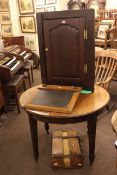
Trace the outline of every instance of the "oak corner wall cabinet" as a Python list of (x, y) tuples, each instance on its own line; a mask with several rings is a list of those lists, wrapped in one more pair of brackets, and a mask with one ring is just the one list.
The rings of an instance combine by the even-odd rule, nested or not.
[(42, 79), (42, 83), (47, 84), (54, 84), (67, 85), (80, 86), (85, 89), (94, 91), (94, 77), (95, 79), (94, 66), (95, 51), (94, 46), (94, 10), (90, 9), (91, 10), (82, 10), (76, 10), (72, 11), (72, 10), (67, 11), (51, 12), (37, 13), (37, 21), (38, 35), (40, 47), (41, 73)]

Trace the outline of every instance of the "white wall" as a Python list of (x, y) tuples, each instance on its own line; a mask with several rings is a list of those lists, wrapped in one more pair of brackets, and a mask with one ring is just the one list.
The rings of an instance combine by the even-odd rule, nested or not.
[[(39, 50), (38, 43), (37, 33), (22, 33), (20, 23), (19, 16), (20, 16), (18, 4), (18, 0), (9, 0), (10, 7), (10, 11), (12, 24), (13, 32), (13, 36), (24, 36), (25, 40), (27, 38), (35, 38), (35, 51), (38, 55), (39, 54)], [(30, 15), (28, 16), (33, 15), (36, 17), (36, 11), (35, 9), (35, 14), (28, 14)], [(34, 1), (34, 5), (35, 4), (35, 0), (32, 1)], [(35, 5), (33, 6), (35, 7)]]
[[(39, 46), (38, 48), (38, 43), (37, 32), (36, 34), (26, 33), (22, 33), (21, 31), (19, 17), (20, 14), (19, 13), (18, 0), (9, 0), (10, 6), (11, 17), (13, 29), (13, 35), (16, 36), (24, 35), (25, 37), (25, 38), (29, 36), (31, 37), (32, 36), (30, 35), (35, 36), (36, 48), (36, 53), (40, 52), (38, 50)], [(56, 0), (57, 2), (57, 4), (55, 5), (56, 4), (52, 4), (56, 6), (56, 8), (57, 11), (62, 10), (67, 10), (68, 8), (67, 4), (69, 0)], [(106, 7), (106, 9), (117, 9), (117, 0), (107, 0)], [(35, 10), (35, 14), (31, 14), (34, 15), (36, 16), (36, 8)], [(35, 3), (36, 0), (34, 0)], [(46, 4), (45, 8), (47, 6)]]
[(11, 19), (12, 23), (13, 33), (14, 36), (18, 36), (21, 35), (21, 31), (20, 27), (19, 16), (18, 1), (19, 0), (9, 0), (10, 9)]
[(58, 1), (59, 5), (59, 10), (67, 10), (68, 9), (67, 4), (69, 0), (58, 0), (59, 2)]
[[(33, 34), (35, 33), (22, 33), (21, 30), (19, 16), (20, 16), (18, 4), (18, 0), (9, 0), (10, 8), (11, 18), (13, 30), (13, 36), (19, 36), (23, 35), (26, 40), (28, 37), (31, 38), (35, 38), (35, 44), (36, 48), (35, 51), (38, 55), (39, 51), (38, 40), (37, 33)], [(67, 9), (67, 3), (65, 3), (69, 0), (57, 0), (57, 3), (56, 4), (52, 4), (49, 6), (55, 5), (57, 11), (59, 11), (61, 9)], [(32, 15), (34, 15), (36, 20), (36, 0), (32, 0), (34, 1), (35, 14), (31, 14)], [(47, 7), (50, 5), (46, 5), (43, 7)], [(40, 6), (40, 8), (42, 7), (44, 6)], [(30, 17), (30, 13), (29, 15)]]
[[(28, 34), (22, 33), (21, 31), (19, 18), (20, 14), (19, 13), (18, 0), (9, 0), (10, 8), (11, 18), (13, 29), (13, 34), (14, 36), (23, 35), (30, 35)], [(57, 0), (56, 9), (57, 11), (62, 10), (67, 10), (67, 2), (70, 0)], [(35, 9), (35, 14), (34, 14), (36, 17), (36, 6)], [(36, 0), (33, 0), (34, 2), (35, 5)]]
[[(22, 33), (20, 28), (19, 15), (18, 0), (9, 0), (10, 5), (10, 9), (11, 17), (13, 28), (13, 34), (14, 36), (21, 35)], [(67, 4), (69, 0), (57, 0), (57, 2), (56, 9), (59, 10), (66, 10), (68, 9)], [(117, 0), (107, 0), (106, 5), (106, 9), (117, 9)], [(35, 3), (36, 0), (34, 0)]]
[(106, 0), (106, 9), (117, 9), (117, 0)]

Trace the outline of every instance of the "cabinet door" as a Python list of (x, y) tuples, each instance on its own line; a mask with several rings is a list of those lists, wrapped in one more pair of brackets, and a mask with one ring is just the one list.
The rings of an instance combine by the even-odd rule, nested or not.
[(78, 85), (80, 84), (81, 85), (84, 80), (84, 71), (85, 51), (85, 42), (84, 37), (85, 21), (85, 17), (80, 17), (78, 18), (61, 19), (45, 20), (43, 21), (44, 37), (45, 53), (46, 61), (47, 83), (58, 84)]

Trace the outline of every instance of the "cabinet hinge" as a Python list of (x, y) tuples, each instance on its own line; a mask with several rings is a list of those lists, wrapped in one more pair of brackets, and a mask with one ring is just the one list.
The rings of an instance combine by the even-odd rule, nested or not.
[(87, 74), (87, 64), (84, 64), (84, 73)]
[(84, 40), (87, 40), (88, 38), (87, 30), (84, 30)]

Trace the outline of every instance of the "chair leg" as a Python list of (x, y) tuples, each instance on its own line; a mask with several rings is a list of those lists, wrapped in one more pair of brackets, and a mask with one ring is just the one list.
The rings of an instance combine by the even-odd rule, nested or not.
[(15, 92), (16, 102), (18, 113), (20, 113), (20, 109), (18, 97), (17, 89), (15, 89)]
[(106, 107), (106, 109), (109, 113), (114, 106), (114, 103), (110, 102)]
[(44, 123), (44, 126), (47, 134), (49, 134), (49, 124), (48, 123)]
[(34, 81), (33, 74), (33, 67), (31, 65), (31, 70), (32, 82)]
[(31, 87), (31, 82), (30, 73), (28, 69), (28, 71), (27, 74), (28, 72), (29, 83), (30, 89)]
[(7, 114), (5, 113), (7, 113), (7, 109), (6, 104), (5, 104), (2, 109), (3, 109), (3, 113)]
[(106, 110), (109, 112), (110, 111), (109, 106), (110, 105), (106, 105)]
[(26, 91), (26, 88), (25, 81), (24, 79), (23, 84), (24, 91)]
[(101, 114), (98, 118), (98, 120), (108, 113), (108, 112), (112, 111), (111, 110), (114, 106), (113, 102), (112, 104), (109, 104), (105, 106), (106, 110), (106, 111)]

